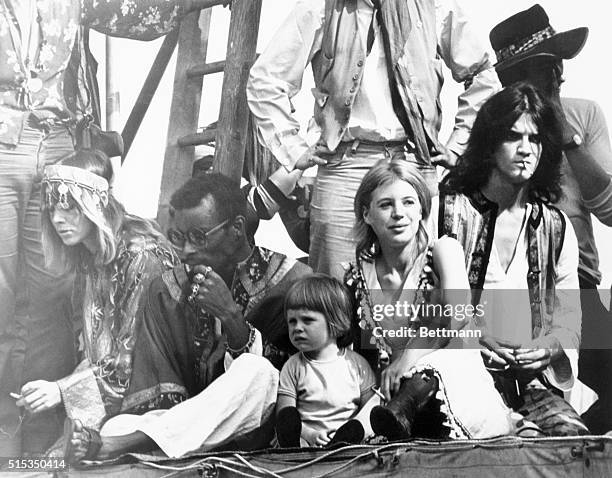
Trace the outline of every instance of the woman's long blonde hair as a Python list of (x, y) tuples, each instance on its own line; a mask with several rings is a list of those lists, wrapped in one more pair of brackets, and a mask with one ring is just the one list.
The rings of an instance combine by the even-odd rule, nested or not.
[[(95, 193), (82, 188), (75, 184), (68, 184), (68, 193), (82, 214), (93, 223), (96, 247), (93, 253), (88, 250), (83, 243), (75, 246), (65, 246), (51, 222), (48, 197), (49, 190), (53, 185), (43, 183), (42, 196), (42, 242), (46, 263), (58, 270), (73, 271), (80, 267), (87, 265), (98, 267), (107, 265), (113, 261), (116, 255), (118, 243), (121, 239), (121, 232), (128, 223), (132, 230), (164, 238), (155, 228), (152, 222), (127, 214), (123, 207), (109, 191), (107, 205), (102, 204), (98, 199), (92, 197)], [(81, 168), (105, 179), (110, 183), (113, 174), (110, 160), (102, 151), (81, 148), (60, 161), (62, 165)]]
[(372, 258), (379, 256), (381, 252), (378, 243), (378, 239), (373, 229), (365, 222), (364, 215), (365, 211), (369, 209), (374, 191), (380, 187), (398, 180), (407, 182), (414, 188), (420, 201), (422, 217), (420, 221), (417, 236), (417, 247), (419, 252), (424, 251), (429, 242), (429, 237), (424, 223), (428, 220), (431, 210), (431, 195), (423, 177), (416, 167), (404, 159), (383, 159), (373, 166), (364, 177), (357, 191), (354, 202), (354, 211), (356, 220), (354, 229), (357, 242), (356, 257), (364, 256)]

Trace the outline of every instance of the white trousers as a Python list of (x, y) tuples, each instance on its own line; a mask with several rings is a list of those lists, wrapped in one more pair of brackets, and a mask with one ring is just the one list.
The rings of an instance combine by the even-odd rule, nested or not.
[(448, 410), (461, 425), (467, 433), (469, 438), (482, 439), (511, 434), (515, 431), (515, 423), (517, 418), (505, 404), (496, 389), (492, 377), (484, 367), (479, 349), (439, 349), (421, 358), (417, 363), (417, 367), (430, 367), (438, 371), (441, 379)]
[(258, 428), (272, 415), (276, 402), (279, 374), (266, 358), (246, 353), (236, 359), (225, 373), (215, 380), (201, 393), (167, 410), (153, 410), (141, 416), (124, 414), (114, 417), (105, 423), (100, 433), (104, 436), (124, 435), (137, 431), (143, 432), (153, 440), (165, 454), (172, 458), (177, 458), (194, 449), (210, 450)]

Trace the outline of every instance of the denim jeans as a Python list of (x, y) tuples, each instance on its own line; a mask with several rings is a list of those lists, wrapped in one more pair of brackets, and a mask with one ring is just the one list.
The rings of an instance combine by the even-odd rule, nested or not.
[[(53, 381), (70, 373), (74, 364), (72, 329), (68, 314), (72, 278), (70, 274), (61, 274), (45, 267), (41, 241), (40, 197), (42, 173), (45, 166), (55, 163), (74, 150), (72, 134), (65, 125), (40, 126), (33, 117), (25, 122), (19, 142), (16, 146), (0, 145), (0, 456), (17, 456), (23, 451), (38, 451), (48, 445), (50, 433), (56, 434), (61, 423), (56, 410), (30, 417), (15, 406), (15, 400), (9, 397), (9, 392), (19, 393), (21, 386), (28, 381), (41, 379)], [(25, 447), (21, 450), (21, 438)]]
[(407, 152), (406, 147), (401, 145), (387, 146), (369, 143), (360, 143), (353, 146), (349, 143), (342, 143), (333, 156), (324, 156), (328, 162), (326, 166), (319, 168), (315, 182), (310, 212), (311, 213), (309, 264), (315, 272), (326, 273), (341, 279), (343, 275), (343, 263), (354, 261), (356, 244), (353, 231), (355, 216), (353, 208), (355, 195), (364, 176), (379, 160), (401, 158), (413, 163), (421, 172), (432, 194), (437, 196), (438, 184), (437, 172), (434, 166), (426, 165), (418, 161), (413, 154)]

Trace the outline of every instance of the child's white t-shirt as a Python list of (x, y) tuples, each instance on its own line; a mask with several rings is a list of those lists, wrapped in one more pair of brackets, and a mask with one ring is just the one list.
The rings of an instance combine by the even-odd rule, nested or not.
[(302, 423), (315, 430), (328, 433), (334, 432), (343, 424), (356, 415), (362, 403), (361, 399), (375, 384), (375, 376), (370, 366), (364, 358), (350, 349), (343, 349), (337, 356), (330, 360), (322, 361), (308, 359), (302, 352), (298, 353), (289, 358), (281, 372), (278, 394), (286, 395), (296, 399), (296, 407), (300, 414)]

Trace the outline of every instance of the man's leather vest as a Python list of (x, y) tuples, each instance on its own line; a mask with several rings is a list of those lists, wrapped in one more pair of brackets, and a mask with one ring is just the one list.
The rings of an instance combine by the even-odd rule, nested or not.
[[(437, 138), (441, 123), (441, 109), (439, 95), (443, 81), (442, 61), (437, 52), (437, 44), (435, 6), (433, 0), (416, 0), (405, 2), (407, 6), (401, 13), (397, 13), (393, 0), (382, 0), (382, 12), (389, 34), (392, 51), (392, 67), (395, 79), (415, 137), (410, 139), (415, 143), (418, 157), (425, 163), (429, 165), (432, 152), (442, 150)], [(357, 0), (326, 0), (323, 40), (321, 48), (312, 61), (315, 84), (315, 119), (322, 129), (322, 139), (330, 150), (335, 150), (346, 130), (355, 98), (360, 86), (366, 57), (366, 53), (358, 27)]]
[[(532, 210), (527, 222), (528, 244), (527, 248), (528, 272), (527, 279), (532, 319), (532, 334), (534, 339), (552, 328), (555, 297), (556, 266), (562, 249), (566, 225), (564, 216), (558, 209), (537, 201), (532, 204)], [(456, 239), (463, 246), (466, 266), (474, 304), (478, 303), (484, 284), (494, 236), (498, 205), (488, 200), (479, 192), (473, 194), (469, 197), (462, 194), (447, 194), (441, 192), (438, 222), (439, 236), (447, 235)]]

